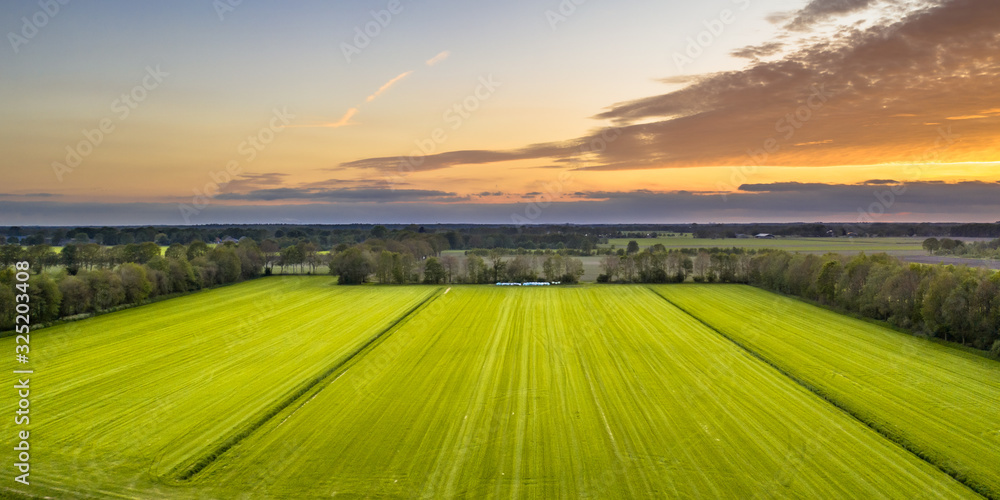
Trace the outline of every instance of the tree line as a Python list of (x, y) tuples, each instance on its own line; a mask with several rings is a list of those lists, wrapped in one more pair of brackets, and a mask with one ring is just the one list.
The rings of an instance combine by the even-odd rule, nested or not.
[[(956, 342), (1000, 356), (1000, 273), (979, 268), (908, 263), (886, 254), (846, 256), (837, 254), (817, 255), (785, 252), (781, 250), (712, 249), (693, 251), (674, 259), (691, 260), (690, 266), (682, 263), (678, 268), (690, 270), (693, 281), (743, 283), (772, 291), (799, 297), (862, 317), (879, 320), (919, 335)], [(662, 278), (662, 273), (650, 274), (650, 269), (659, 269), (668, 256), (645, 251), (621, 257), (603, 266), (606, 275), (626, 282), (631, 275), (634, 282), (662, 282), (642, 278), (652, 276)]]
[[(27, 284), (33, 323), (47, 323), (61, 318), (112, 310), (125, 306), (136, 305), (158, 297), (186, 293), (200, 289), (254, 278), (260, 275), (264, 267), (264, 256), (255, 241), (246, 238), (238, 243), (230, 243), (212, 248), (200, 241), (187, 245), (171, 245), (162, 256), (159, 245), (154, 247), (138, 245), (134, 248), (68, 246), (59, 254), (44, 252), (37, 248), (24, 249), (18, 257), (31, 263), (32, 272)], [(0, 270), (0, 331), (13, 329), (15, 296), (14, 287), (15, 274), (11, 263), (4, 262)], [(1, 254), (9, 256), (14, 254), (7, 244)]]
[(967, 243), (961, 240), (957, 240), (949, 238), (942, 238), (940, 239), (932, 237), (925, 240), (921, 246), (932, 255), (957, 256), (971, 258), (1000, 259), (1000, 239), (996, 239), (989, 241), (978, 241)]
[(331, 256), (329, 273), (339, 277), (338, 283), (347, 285), (364, 283), (373, 280), (381, 284), (397, 284), (424, 283), (428, 284), (451, 283), (483, 284), (500, 282), (557, 281), (576, 284), (584, 274), (583, 261), (557, 252), (543, 256), (526, 253), (511, 255), (502, 249), (494, 249), (486, 253), (485, 258), (478, 253), (469, 253), (462, 259), (455, 255), (425, 255), (419, 257), (408, 251), (398, 252), (388, 249), (380, 240), (348, 248)]

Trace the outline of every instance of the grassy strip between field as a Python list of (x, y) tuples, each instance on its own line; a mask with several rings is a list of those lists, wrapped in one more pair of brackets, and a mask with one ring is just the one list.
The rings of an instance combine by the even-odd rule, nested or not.
[(384, 329), (373, 336), (346, 356), (315, 377), (305, 382), (291, 392), (277, 403), (250, 420), (240, 429), (216, 447), (190, 464), (181, 464), (170, 472), (170, 476), (181, 481), (191, 481), (197, 474), (274, 417), (319, 386), (323, 381), (342, 371), (376, 347), (393, 330), (414, 314), (441, 295), (441, 287), (437, 291), (404, 313)]
[(946, 464), (939, 463), (935, 458), (923, 452), (907, 440), (898, 436), (885, 426), (879, 425), (876, 421), (868, 419), (832, 398), (821, 388), (813, 385), (786, 370), (780, 365), (706, 321), (702, 317), (672, 300), (660, 293), (657, 289), (650, 287), (651, 291), (668, 303), (690, 316), (706, 327), (745, 351), (750, 355), (770, 366), (789, 379), (845, 413), (855, 420), (947, 475), (985, 497), (994, 500), (998, 500), (988, 489), (975, 482), (971, 482)]

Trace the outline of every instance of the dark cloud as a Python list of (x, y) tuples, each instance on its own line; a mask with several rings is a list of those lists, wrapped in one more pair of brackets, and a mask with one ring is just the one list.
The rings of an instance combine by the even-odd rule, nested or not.
[[(750, 164), (802, 166), (819, 165), (854, 165), (907, 161), (982, 161), (983, 151), (993, 151), (1000, 116), (963, 120), (949, 127), (923, 125), (944, 122), (947, 117), (981, 115), (980, 111), (995, 106), (995, 96), (1000, 95), (1000, 39), (996, 35), (996, 19), (1000, 19), (1000, 2), (993, 0), (955, 0), (914, 11), (900, 19), (863, 30), (846, 26), (835, 36), (803, 48), (780, 60), (753, 64), (747, 69), (693, 77), (684, 89), (619, 104), (596, 116), (617, 123), (610, 141), (607, 129), (563, 143), (538, 144), (510, 151), (469, 150), (420, 156), (372, 158), (346, 163), (342, 167), (405, 172), (526, 159), (554, 159), (555, 163), (581, 170), (607, 170)], [(859, 2), (838, 3), (815, 0), (800, 15), (817, 16), (848, 12), (862, 8)], [(940, 148), (943, 135), (961, 138)], [(769, 142), (775, 146), (770, 154), (760, 154)]]
[(472, 165), (540, 158), (563, 157), (572, 154), (574, 143), (552, 143), (532, 145), (518, 150), (508, 151), (466, 150), (424, 155), (419, 151), (412, 152), (411, 156), (370, 158), (341, 164), (338, 168), (371, 169), (391, 173), (396, 173), (404, 175), (412, 171), (427, 171), (463, 165)]
[(885, 179), (874, 179), (870, 180), (866, 180), (863, 184), (868, 185), (881, 185), (896, 184), (900, 184), (900, 182), (895, 180)]
[(61, 195), (50, 193), (28, 193), (24, 194), (8, 193), (0, 193), (0, 197), (16, 197), (39, 198), (48, 198), (61, 196)]
[[(189, 220), (193, 224), (290, 222), (299, 223), (514, 223), (528, 220), (538, 223), (662, 223), (733, 221), (758, 222), (830, 221), (859, 222), (861, 215), (874, 222), (905, 221), (971, 221), (994, 222), (1000, 207), (1000, 184), (991, 182), (965, 182), (946, 184), (931, 182), (915, 182), (902, 185), (884, 186), (804, 183), (758, 184), (756, 190), (733, 193), (656, 192), (648, 190), (626, 191), (581, 191), (574, 195), (582, 201), (553, 201), (538, 212), (538, 206), (531, 203), (482, 204), (465, 201), (446, 203), (418, 198), (450, 195), (424, 193), (409, 197), (406, 203), (371, 203), (367, 194), (362, 201), (344, 197), (337, 201), (317, 200), (302, 205), (231, 205), (213, 204)], [(182, 224), (184, 220), (177, 205), (139, 203), (121, 204), (0, 201), (0, 225), (69, 225)]]
[(456, 193), (432, 190), (404, 189), (359, 189), (353, 188), (329, 189), (275, 188), (258, 190), (245, 193), (226, 193), (219, 195), (216, 199), (226, 201), (282, 201), (305, 200), (337, 202), (372, 202), (376, 203), (397, 202), (426, 201), (450, 202), (466, 200), (466, 197), (458, 197)]
[(769, 42), (756, 46), (750, 46), (735, 50), (730, 53), (735, 57), (753, 59), (770, 56), (780, 52), (784, 46), (784, 43), (778, 42)]
[[(601, 165), (587, 168), (608, 170), (623, 168), (746, 164), (751, 161), (748, 151), (760, 150), (769, 139), (775, 139), (778, 149), (761, 163), (777, 165), (843, 165), (924, 159), (925, 152), (933, 148), (941, 131), (923, 123), (940, 122), (949, 116), (976, 115), (1000, 96), (1000, 39), (996, 35), (995, 20), (1000, 18), (1000, 3), (992, 0), (954, 0), (943, 5), (914, 12), (898, 21), (864, 30), (846, 28), (834, 38), (804, 48), (780, 60), (756, 64), (744, 70), (707, 75), (684, 89), (617, 105), (597, 116), (620, 123), (623, 136), (601, 155)], [(938, 151), (939, 161), (960, 160), (995, 149), (990, 145), (1000, 120), (991, 117), (960, 122), (960, 141)], [(815, 97), (820, 89), (829, 97), (824, 101)], [(790, 148), (795, 144), (812, 144), (811, 148)]]
[(225, 191), (245, 191), (249, 190), (274, 187), (283, 184), (285, 179), (289, 174), (277, 172), (269, 172), (267, 173), (245, 173), (241, 174), (234, 180), (225, 185)]
[[(773, 221), (777, 222), (822, 221), (859, 222), (861, 215), (872, 221), (974, 221), (991, 222), (996, 220), (996, 200), (1000, 198), (1000, 184), (989, 182), (963, 182), (948, 184), (929, 182), (915, 182), (901, 185), (888, 186), (800, 183), (759, 184), (754, 190), (727, 194), (709, 193), (639, 191), (587, 191), (574, 194), (581, 201), (553, 201), (538, 213), (538, 207), (528, 203), (480, 204), (467, 201), (444, 203), (419, 198), (450, 195), (425, 193), (399, 197), (409, 200), (405, 203), (369, 203), (370, 195), (365, 194), (362, 202), (343, 195), (342, 201), (317, 200), (301, 205), (247, 205), (237, 206), (213, 204), (190, 220), (194, 224), (291, 222), (312, 223), (384, 222), (415, 223), (455, 222), (504, 223), (522, 222), (528, 214), (533, 223), (652, 223), (656, 222)], [(177, 205), (142, 203), (121, 204), (0, 201), (0, 225), (180, 224), (184, 222)]]
[(779, 191), (793, 192), (814, 191), (832, 187), (834, 185), (822, 183), (779, 182), (775, 183), (761, 184), (744, 184), (739, 187), (739, 191), (750, 192), (781, 192)]
[(879, 3), (879, 0), (811, 0), (805, 7), (795, 14), (794, 18), (786, 26), (787, 29), (798, 31), (803, 31), (809, 28), (815, 23), (829, 19), (832, 17), (846, 14), (862, 10)]
[[(996, 20), (1000, 18), (1000, 2), (993, 0), (953, 0), (938, 4), (927, 4), (904, 16), (863, 29), (848, 25), (832, 36), (806, 46), (776, 61), (758, 62), (743, 70), (672, 79), (672, 83), (683, 81), (688, 86), (672, 92), (613, 105), (595, 118), (615, 122), (614, 140), (607, 140), (607, 129), (563, 143), (538, 144), (510, 151), (471, 150), (413, 157), (414, 163), (399, 157), (372, 158), (346, 163), (342, 167), (405, 172), (518, 160), (548, 160), (580, 170), (607, 170), (760, 164), (785, 166), (852, 165), (909, 161), (983, 161), (982, 153), (995, 151), (996, 130), (1000, 125), (1000, 115), (983, 114), (1000, 94), (1000, 38), (996, 34)], [(846, 13), (871, 6), (872, 2), (814, 0), (797, 15), (804, 20)], [(954, 129), (939, 124), (954, 116), (984, 116), (950, 123)], [(940, 137), (952, 135), (961, 138), (941, 148)], [(758, 154), (771, 140), (776, 147), (767, 156)], [(778, 50), (777, 46), (765, 44), (747, 52)]]

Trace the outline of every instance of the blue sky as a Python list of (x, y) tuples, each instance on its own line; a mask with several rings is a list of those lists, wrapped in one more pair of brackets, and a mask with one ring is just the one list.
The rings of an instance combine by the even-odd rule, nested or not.
[[(993, 220), (996, 206), (970, 205), (962, 189), (993, 189), (998, 181), (995, 136), (1000, 120), (996, 96), (995, 32), (983, 22), (998, 11), (994, 1), (970, 0), (896, 2), (887, 0), (731, 0), (696, 2), (628, 1), (393, 2), (240, 2), (202, 0), (170, 2), (4, 2), (2, 21), (8, 44), (0, 52), (0, 145), (6, 154), (0, 160), (0, 224), (39, 224), (88, 223), (203, 223), (241, 220), (434, 222), (438, 221), (505, 222), (525, 204), (551, 201), (556, 205), (533, 222), (715, 221), (742, 218), (765, 220), (841, 220), (857, 216), (858, 199), (876, 196), (867, 180), (888, 179), (901, 185), (934, 182), (948, 186), (928, 189), (924, 204), (888, 207), (883, 220)], [(817, 206), (789, 210), (775, 190), (741, 191), (741, 184), (790, 183), (840, 185), (853, 195), (832, 188)], [(831, 93), (789, 137), (783, 137), (783, 117), (802, 111), (817, 84)], [(749, 213), (735, 214), (727, 199), (753, 198)], [(775, 150), (756, 162), (754, 153), (776, 136)], [(650, 203), (673, 207), (652, 215), (638, 208)], [(124, 112), (122, 94), (143, 97)], [(593, 139), (610, 134), (616, 139), (603, 146)], [(366, 41), (345, 57), (344, 45)], [(411, 156), (421, 165), (399, 166)], [(375, 37), (356, 38), (367, 28)], [(941, 145), (942, 135), (959, 138)]]

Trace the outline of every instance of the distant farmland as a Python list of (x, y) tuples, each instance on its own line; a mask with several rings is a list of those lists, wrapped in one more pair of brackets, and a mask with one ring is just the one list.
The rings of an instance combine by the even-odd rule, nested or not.
[[(627, 498), (772, 497), (957, 498), (997, 497), (1000, 395), (1000, 364), (742, 286), (594, 286), (534, 289), (480, 286), (336, 287), (329, 277), (274, 277), (197, 294), (34, 332), (32, 435), (32, 492), (60, 498), (114, 496), (150, 498), (313, 497), (515, 497)], [(3, 423), (2, 432), (13, 433), (12, 421)], [(0, 340), (12, 352), (12, 337)]]
[[(891, 237), (855, 238), (839, 237), (835, 238), (801, 237), (780, 237), (773, 239), (741, 238), (694, 238), (690, 235), (678, 235), (671, 237), (647, 238), (634, 239), (642, 249), (659, 244), (668, 249), (690, 248), (695, 249), (722, 248), (775, 249), (792, 252), (815, 253), (838, 253), (848, 255), (862, 252), (877, 253), (883, 252), (898, 256), (919, 256), (927, 253), (922, 247), (924, 237)], [(626, 248), (630, 238), (610, 239), (605, 247)]]

